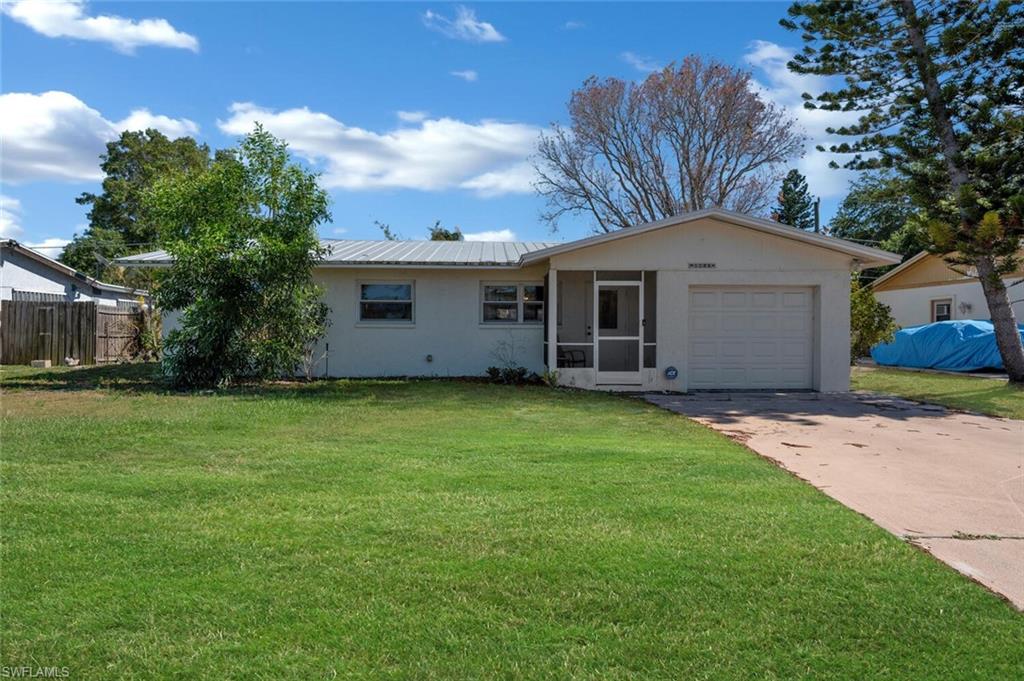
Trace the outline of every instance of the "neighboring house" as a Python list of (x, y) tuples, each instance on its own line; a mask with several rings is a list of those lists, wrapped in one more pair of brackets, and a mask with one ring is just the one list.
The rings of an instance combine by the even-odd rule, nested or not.
[[(322, 345), (318, 374), (333, 376), (480, 376), (488, 366), (512, 362), (537, 372), (556, 367), (560, 384), (610, 390), (777, 389), (847, 390), (849, 385), (849, 285), (851, 270), (899, 262), (898, 255), (716, 208), (567, 243), (406, 242), (324, 240), (328, 254), (313, 276), (324, 288), (332, 323)], [(167, 266), (168, 254), (158, 252), (120, 259), (122, 265)], [(174, 323), (165, 315), (165, 328)]]
[(0, 241), (0, 301), (77, 302), (92, 301), (101, 306), (121, 307), (137, 305), (140, 298), (148, 297), (146, 291), (101, 282), (13, 240)]
[[(888, 306), (895, 321), (903, 328), (947, 320), (990, 320), (990, 314), (980, 282), (974, 275), (973, 268), (959, 267), (955, 270), (939, 256), (925, 252), (921, 252), (877, 279), (871, 285), (876, 299)], [(1009, 298), (1018, 323), (1024, 323), (1024, 284), (1008, 288)], [(1006, 277), (1003, 282), (1008, 286), (1024, 279), (1024, 271), (1018, 271)], [(1024, 251), (1019, 255), (1024, 258)]]

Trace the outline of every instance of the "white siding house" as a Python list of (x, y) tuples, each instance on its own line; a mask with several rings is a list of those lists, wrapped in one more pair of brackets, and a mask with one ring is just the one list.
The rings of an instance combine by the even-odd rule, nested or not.
[[(899, 262), (898, 255), (716, 208), (567, 243), (499, 243), (323, 241), (330, 253), (314, 272), (331, 310), (331, 325), (318, 350), (318, 374), (330, 376), (462, 376), (483, 374), (487, 367), (510, 361), (534, 371), (557, 367), (560, 383), (591, 389), (620, 390), (773, 389), (847, 390), (849, 385), (849, 278), (856, 269)], [(167, 266), (167, 254), (158, 252), (122, 259), (123, 265)], [(164, 329), (174, 325), (166, 314)]]
[[(876, 299), (888, 306), (895, 321), (903, 328), (948, 320), (989, 320), (991, 316), (981, 285), (977, 278), (952, 269), (940, 256), (922, 252), (875, 280), (871, 286)], [(1024, 271), (1009, 274), (1004, 280), (1017, 324), (1024, 323), (1024, 283)]]
[(0, 241), (0, 301), (19, 300), (82, 302), (94, 301), (101, 306), (115, 307), (119, 304), (136, 304), (140, 298), (149, 295), (144, 291), (101, 282), (13, 240)]

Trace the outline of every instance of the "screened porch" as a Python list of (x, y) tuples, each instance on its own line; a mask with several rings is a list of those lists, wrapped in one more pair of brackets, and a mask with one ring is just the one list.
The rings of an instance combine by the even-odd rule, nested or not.
[(548, 306), (555, 308), (545, 315), (547, 327), (545, 353), (547, 365), (556, 367), (560, 375), (572, 376), (578, 372), (588, 374), (583, 382), (599, 385), (641, 385), (642, 369), (656, 367), (656, 334), (657, 278), (655, 271), (558, 270), (548, 273)]

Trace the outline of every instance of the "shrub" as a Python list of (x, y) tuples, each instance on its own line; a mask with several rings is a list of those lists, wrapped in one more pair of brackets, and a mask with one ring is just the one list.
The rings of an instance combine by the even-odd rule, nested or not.
[(316, 227), (330, 218), (327, 194), (318, 186), (316, 176), (290, 161), (286, 145), (258, 127), (233, 150), (221, 151), (208, 169), (193, 174), (164, 177), (146, 195), (147, 216), (159, 226), (162, 243), (174, 261), (155, 293), (162, 310), (182, 310), (180, 327), (169, 334), (164, 345), (164, 369), (176, 384), (187, 387), (208, 387), (296, 374), (311, 344), (324, 333), (328, 311), (321, 299), (322, 290), (312, 282), (312, 268), (322, 255)]
[(895, 333), (899, 328), (890, 314), (890, 308), (877, 300), (870, 289), (860, 284), (858, 278), (855, 274), (851, 279), (851, 363), (862, 357), (868, 356), (872, 347), (880, 343), (892, 342)]

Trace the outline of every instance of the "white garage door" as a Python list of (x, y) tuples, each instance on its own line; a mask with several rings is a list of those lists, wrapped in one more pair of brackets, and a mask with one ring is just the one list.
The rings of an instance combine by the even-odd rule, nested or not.
[(688, 386), (692, 389), (808, 389), (812, 387), (813, 329), (813, 293), (811, 288), (769, 287), (691, 287), (689, 302)]

